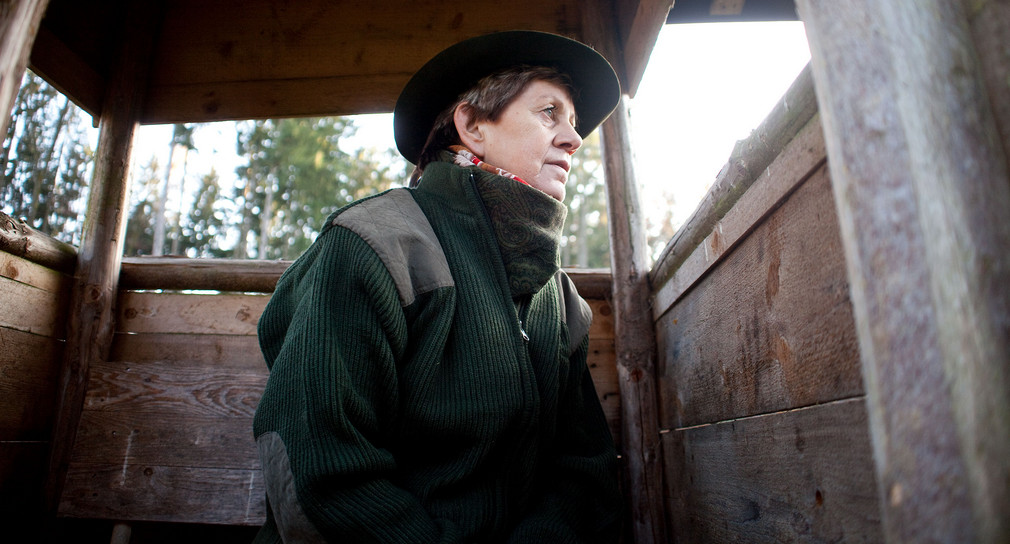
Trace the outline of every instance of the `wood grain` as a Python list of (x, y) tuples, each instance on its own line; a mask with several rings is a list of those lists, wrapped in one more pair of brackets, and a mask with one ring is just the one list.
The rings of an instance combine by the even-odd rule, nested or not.
[(738, 246), (657, 323), (661, 360), (660, 377), (661, 421), (664, 428), (685, 427), (804, 406), (862, 394), (859, 354), (832, 194), (826, 168), (822, 167)]
[(49, 337), (63, 337), (65, 332), (66, 301), (66, 291), (49, 291), (3, 277), (0, 277), (0, 310), (0, 328), (6, 328)]
[(856, 398), (808, 408), (672, 431), (663, 435), (669, 509), (678, 541), (716, 543), (813, 542), (881, 542), (881, 523), (864, 399)]
[(251, 467), (247, 469), (217, 469), (144, 465), (117, 465), (91, 465), (74, 463), (70, 468), (66, 485), (59, 507), (59, 515), (67, 517), (157, 521), (242, 525), (261, 525), (265, 519), (265, 491), (260, 470)]
[(215, 294), (209, 295), (170, 293), (136, 292), (121, 292), (117, 306), (116, 332), (137, 333), (216, 334), (255, 335), (257, 322), (269, 299), (266, 295)]
[(54, 403), (57, 396), (57, 382), (62, 344), (55, 339), (0, 327), (0, 441), (48, 441), (51, 433), (55, 408)]

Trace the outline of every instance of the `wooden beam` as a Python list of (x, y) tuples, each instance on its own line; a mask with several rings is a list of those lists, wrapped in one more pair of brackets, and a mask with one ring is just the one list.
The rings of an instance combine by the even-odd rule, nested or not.
[(30, 54), (35, 37), (49, 0), (3, 0), (0, 4), (0, 134), (6, 134), (10, 116)]
[(36, 230), (23, 221), (14, 218), (0, 211), (0, 250), (54, 270), (67, 273), (73, 273), (77, 257), (77, 250), (71, 245), (60, 241)]
[(623, 43), (622, 47), (624, 70), (622, 85), (626, 94), (634, 98), (640, 84), (659, 33), (664, 26), (669, 12), (675, 3), (671, 0), (642, 0), (637, 3), (636, 9), (629, 26), (622, 35)]
[(72, 291), (56, 421), (54, 427), (46, 497), (49, 508), (54, 511), (59, 499), (79, 421), (90, 366), (107, 358), (114, 330), (113, 307), (116, 300), (129, 188), (128, 168), (131, 149), (146, 86), (148, 66), (157, 30), (161, 2), (130, 2), (128, 8), (118, 64), (109, 84), (103, 105), (95, 166), (84, 222), (84, 227)]
[[(1010, 542), (1010, 279), (1010, 221), (1010, 175), (963, 3), (934, 0), (911, 3), (900, 0), (801, 0), (798, 4), (808, 35), (851, 289), (886, 538), (890, 542)], [(1008, 20), (996, 24), (1005, 34)]]

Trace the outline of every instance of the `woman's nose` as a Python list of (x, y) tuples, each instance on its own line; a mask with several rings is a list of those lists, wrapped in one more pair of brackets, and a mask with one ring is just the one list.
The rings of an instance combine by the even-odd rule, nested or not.
[(556, 139), (556, 145), (566, 150), (566, 152), (570, 155), (574, 154), (581, 146), (583, 142), (582, 138), (571, 124), (563, 123), (564, 127), (558, 135)]

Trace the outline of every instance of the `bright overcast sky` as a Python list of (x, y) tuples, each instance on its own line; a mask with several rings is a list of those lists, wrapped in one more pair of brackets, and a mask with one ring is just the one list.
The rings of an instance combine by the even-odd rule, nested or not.
[[(689, 217), (728, 158), (736, 141), (746, 138), (764, 119), (810, 59), (802, 23), (794, 22), (776, 23), (722, 23), (702, 25), (666, 25), (660, 35), (639, 90), (630, 107), (633, 153), (645, 203), (663, 203), (670, 194), (675, 202), (672, 222), (679, 226)], [(213, 165), (224, 182), (232, 179), (240, 160), (235, 155), (235, 136), (232, 123), (213, 123), (196, 132), (196, 151), (190, 154), (187, 169), (191, 177), (207, 173)], [(143, 126), (136, 142), (133, 175), (157, 153), (164, 169), (172, 125)], [(378, 148), (393, 147), (391, 114), (358, 116), (360, 145)], [(662, 215), (659, 209), (648, 213)]]

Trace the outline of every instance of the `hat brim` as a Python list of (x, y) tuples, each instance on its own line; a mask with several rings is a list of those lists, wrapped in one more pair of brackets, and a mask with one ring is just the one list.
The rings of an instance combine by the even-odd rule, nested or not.
[(578, 120), (576, 130), (584, 139), (615, 109), (620, 97), (620, 83), (612, 67), (604, 57), (590, 47), (575, 40), (554, 34), (534, 31), (506, 31), (481, 36), (462, 41), (444, 50), (431, 59), (414, 74), (401, 92), (394, 109), (394, 137), (399, 153), (415, 165), (438, 115), (486, 75), (514, 66), (523, 65), (551, 67), (569, 76), (575, 91), (573, 102)]

